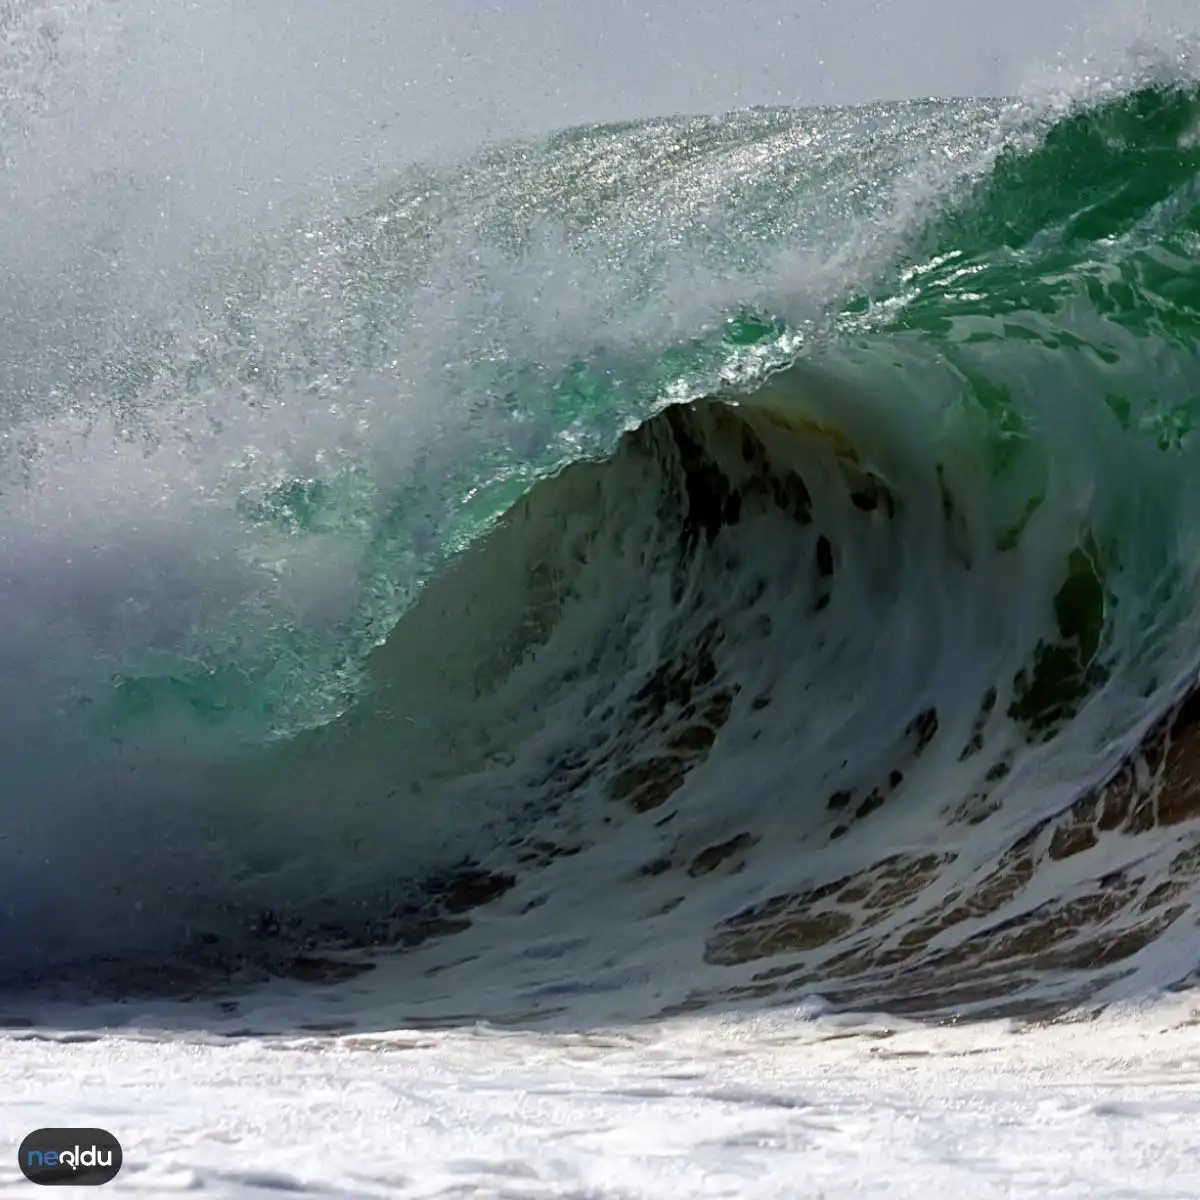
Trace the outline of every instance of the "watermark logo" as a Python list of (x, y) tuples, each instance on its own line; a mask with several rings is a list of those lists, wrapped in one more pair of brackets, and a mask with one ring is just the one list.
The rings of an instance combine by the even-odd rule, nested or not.
[(110, 1182), (120, 1171), (123, 1160), (122, 1148), (114, 1135), (99, 1128), (44, 1128), (27, 1134), (18, 1151), (20, 1169), (28, 1180), (38, 1185), (97, 1186)]

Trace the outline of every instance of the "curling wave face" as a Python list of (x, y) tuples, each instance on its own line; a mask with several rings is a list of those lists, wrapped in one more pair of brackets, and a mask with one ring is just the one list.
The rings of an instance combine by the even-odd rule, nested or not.
[(452, 173), (418, 172), (357, 215), (270, 231), (198, 283), (192, 323), (22, 385), (5, 428), (1, 660), (19, 686), (0, 705), (6, 773), (0, 961), (17, 976), (70, 967), (124, 988), (149, 962), (191, 982), (230, 970), (351, 974), (381, 945), (407, 948), (412, 1001), (436, 1006), (469, 986), (492, 1015), (596, 1005), (606, 1015), (821, 992), (839, 1003), (934, 1008), (1101, 999), (1180, 980), (1195, 942), (1196, 792), (1190, 694), (1200, 648), (1195, 602), (1200, 545), (1193, 424), (1200, 408), (1200, 95), (1191, 84), (1165, 82), (1053, 113), (981, 102), (751, 114), (585, 130), (489, 153)]

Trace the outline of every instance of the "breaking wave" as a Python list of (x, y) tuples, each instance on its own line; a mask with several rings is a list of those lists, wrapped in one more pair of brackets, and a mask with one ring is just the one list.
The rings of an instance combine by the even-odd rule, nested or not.
[(1200, 795), (1194, 780), (1200, 536), (1195, 427), (1200, 408), (1200, 92), (1172, 78), (1055, 108), (976, 101), (748, 113), (587, 129), (490, 151), (454, 170), (415, 170), (342, 216), (297, 220), (211, 262), (177, 322), (10, 374), (0, 501), (3, 806), (0, 810), (0, 960), (11, 978), (84, 972), (107, 986), (189, 988), (222, 973), (344, 978), (388, 946), (409, 951), (412, 1004), (445, 1002), (472, 979), (482, 1013), (554, 1012), (599, 994), (607, 1014), (818, 994), (840, 1004), (938, 1008), (1081, 1001), (1179, 982), (1194, 962)]

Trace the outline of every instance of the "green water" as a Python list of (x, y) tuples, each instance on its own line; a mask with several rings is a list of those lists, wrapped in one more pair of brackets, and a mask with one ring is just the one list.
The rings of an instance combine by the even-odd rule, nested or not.
[[(573, 460), (610, 454), (618, 436), (667, 402), (748, 390), (792, 360), (809, 361), (854, 389), (888, 426), (911, 405), (932, 411), (939, 444), (924, 447), (954, 506), (957, 489), (979, 490), (1000, 550), (1015, 553), (1047, 505), (1105, 549), (1103, 629), (1069, 568), (1061, 624), (1074, 650), (1047, 650), (1025, 684), (1027, 716), (1036, 726), (1056, 696), (1097, 687), (1114, 611), (1141, 609), (1120, 653), (1145, 660), (1192, 616), (1189, 587), (1198, 548), (1190, 485), (1200, 394), (1200, 92), (1182, 86), (1145, 89), (1101, 105), (1054, 113), (988, 101), (907, 104), (847, 110), (766, 110), (572, 130), (540, 142), (495, 148), (456, 168), (415, 170), (381, 188), (358, 214), (269, 232), (252, 252), (233, 255), (216, 278), (226, 302), (207, 326), (93, 369), (129, 426), (152, 447), (220, 395), (276, 415), (283, 428), (297, 411), (341, 413), (332, 441), (299, 474), (287, 456), (229, 452), (210, 497), (245, 539), (232, 553), (283, 557), (337, 546), (353, 595), (333, 620), (306, 623), (266, 588), (228, 611), (219, 627), (193, 627), (181, 643), (128, 651), (93, 719), (122, 734), (168, 711), (258, 737), (286, 734), (344, 713), (363, 685), (362, 665), (432, 576), (528, 490)], [(370, 452), (411, 428), (413, 443), (385, 470)]]

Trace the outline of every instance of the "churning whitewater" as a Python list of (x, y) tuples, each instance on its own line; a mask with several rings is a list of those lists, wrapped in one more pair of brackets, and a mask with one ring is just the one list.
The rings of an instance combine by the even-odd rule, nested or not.
[[(1176, 66), (1053, 104), (954, 101), (739, 113), (588, 128), (487, 150), (456, 168), (412, 168), (313, 216), (297, 211), (204, 259), (181, 304), (111, 338), (82, 320), (69, 347), (6, 346), (0, 454), (0, 665), (11, 684), (0, 698), (0, 961), (6, 982), (186, 994), (272, 977), (345, 980), (389, 957), (407, 1015), (464, 1010), (495, 1021), (593, 1010), (609, 1020), (817, 995), (838, 1007), (1021, 1013), (1131, 995), (1186, 981), (1197, 961), (1200, 584), (1200, 90)], [(50, 311), (56, 302), (31, 283), (21, 311)]]

